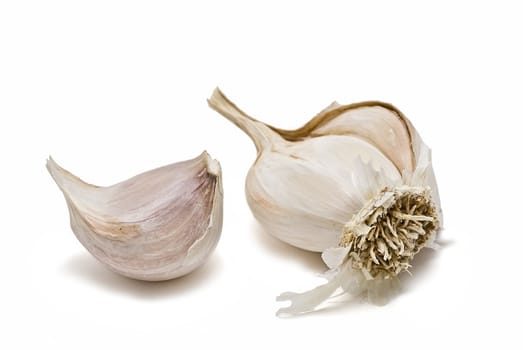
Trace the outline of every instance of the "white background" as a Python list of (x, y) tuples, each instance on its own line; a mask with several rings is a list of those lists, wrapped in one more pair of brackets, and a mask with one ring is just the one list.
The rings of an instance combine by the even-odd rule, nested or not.
[[(515, 2), (404, 2), (323, 2), (140, 1), (0, 1), (0, 147), (2, 166), (0, 257), (0, 349), (66, 349), (133, 348), (178, 349), (198, 347), (287, 348), (440, 348), (444, 346), (521, 348), (521, 250), (523, 239), (521, 220), (522, 82), (522, 12)], [(414, 261), (413, 276), (403, 275), (403, 293), (385, 307), (356, 302), (297, 318), (277, 319), (275, 296), (286, 290), (306, 290), (321, 281), (314, 275), (325, 270), (318, 255), (294, 249), (265, 234), (256, 224), (244, 199), (244, 178), (255, 157), (255, 149), (246, 135), (208, 107), (205, 100), (217, 86), (254, 117), (287, 129), (300, 126), (333, 100), (345, 103), (377, 99), (395, 104), (410, 118), (432, 150), (446, 222), (439, 240), (444, 248), (438, 252), (424, 252)], [(108, 186), (145, 170), (198, 155), (204, 149), (221, 162), (224, 177), (225, 211), (222, 239), (206, 265), (185, 278), (165, 283), (144, 283), (123, 278), (108, 271), (86, 252), (70, 231), (65, 201), (43, 165), (50, 154), (62, 165), (91, 183)]]

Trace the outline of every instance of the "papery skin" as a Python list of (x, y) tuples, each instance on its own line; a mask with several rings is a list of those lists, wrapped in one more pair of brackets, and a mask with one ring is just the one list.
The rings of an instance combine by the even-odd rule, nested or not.
[(93, 256), (114, 272), (135, 279), (150, 281), (161, 281), (180, 277), (189, 273), (204, 263), (219, 241), (222, 226), (223, 208), (223, 192), (221, 182), (221, 170), (218, 162), (212, 159), (205, 151), (198, 157), (191, 160), (176, 163), (149, 171), (109, 187), (100, 187), (88, 184), (62, 168), (51, 158), (47, 161), (47, 168), (65, 197), (69, 209), (71, 228), (78, 239)]

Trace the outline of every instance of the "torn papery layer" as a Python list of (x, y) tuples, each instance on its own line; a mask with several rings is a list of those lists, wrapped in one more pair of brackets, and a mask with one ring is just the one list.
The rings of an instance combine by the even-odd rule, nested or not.
[(325, 273), (324, 277), (328, 279), (328, 282), (311, 290), (301, 293), (286, 292), (277, 297), (277, 301), (290, 301), (291, 305), (287, 307), (281, 308), (277, 311), (277, 316), (292, 316), (311, 312), (316, 310), (321, 306), (335, 300), (344, 294), (348, 294), (352, 296), (358, 296), (367, 291), (369, 302), (379, 305), (386, 304), (399, 290), (399, 283), (397, 278), (367, 280), (361, 271), (351, 267), (351, 263), (348, 259), (340, 266)]

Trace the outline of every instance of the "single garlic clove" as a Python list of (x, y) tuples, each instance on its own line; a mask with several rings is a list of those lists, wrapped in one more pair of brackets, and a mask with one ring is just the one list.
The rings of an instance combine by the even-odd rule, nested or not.
[(47, 168), (65, 197), (69, 210), (71, 227), (77, 238), (92, 255), (114, 272), (137, 280), (156, 281), (167, 280), (186, 275), (204, 263), (217, 244), (221, 233), (223, 209), (223, 193), (221, 181), (221, 171), (219, 163), (204, 152), (199, 156), (193, 159), (172, 164), (146, 172), (109, 187), (100, 187), (88, 184), (61, 167), (51, 158), (47, 161)]
[(280, 310), (280, 314), (286, 313), (295, 314), (311, 311), (330, 298), (339, 289), (351, 294), (367, 293), (372, 302), (382, 304), (397, 292), (397, 275), (410, 267), (409, 262), (423, 247), (435, 247), (434, 238), (443, 223), (437, 186), (431, 162), (430, 151), (408, 119), (392, 105), (377, 101), (371, 101), (347, 105), (331, 104), (302, 127), (295, 130), (283, 130), (261, 122), (247, 115), (216, 89), (208, 102), (211, 107), (231, 121), (248, 134), (255, 144), (258, 154), (246, 178), (246, 197), (254, 216), (268, 232), (285, 242), (302, 249), (323, 252), (323, 259), (330, 269), (324, 276), (329, 283), (305, 293), (283, 293), (278, 300), (291, 300), (292, 306)]

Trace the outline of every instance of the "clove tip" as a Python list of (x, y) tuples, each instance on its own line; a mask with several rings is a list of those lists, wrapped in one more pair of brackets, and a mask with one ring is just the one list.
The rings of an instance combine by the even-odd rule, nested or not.
[(212, 175), (217, 177), (221, 176), (221, 167), (218, 161), (217, 160), (212, 158), (207, 151), (203, 151), (201, 155), (201, 156), (205, 161), (207, 172)]

